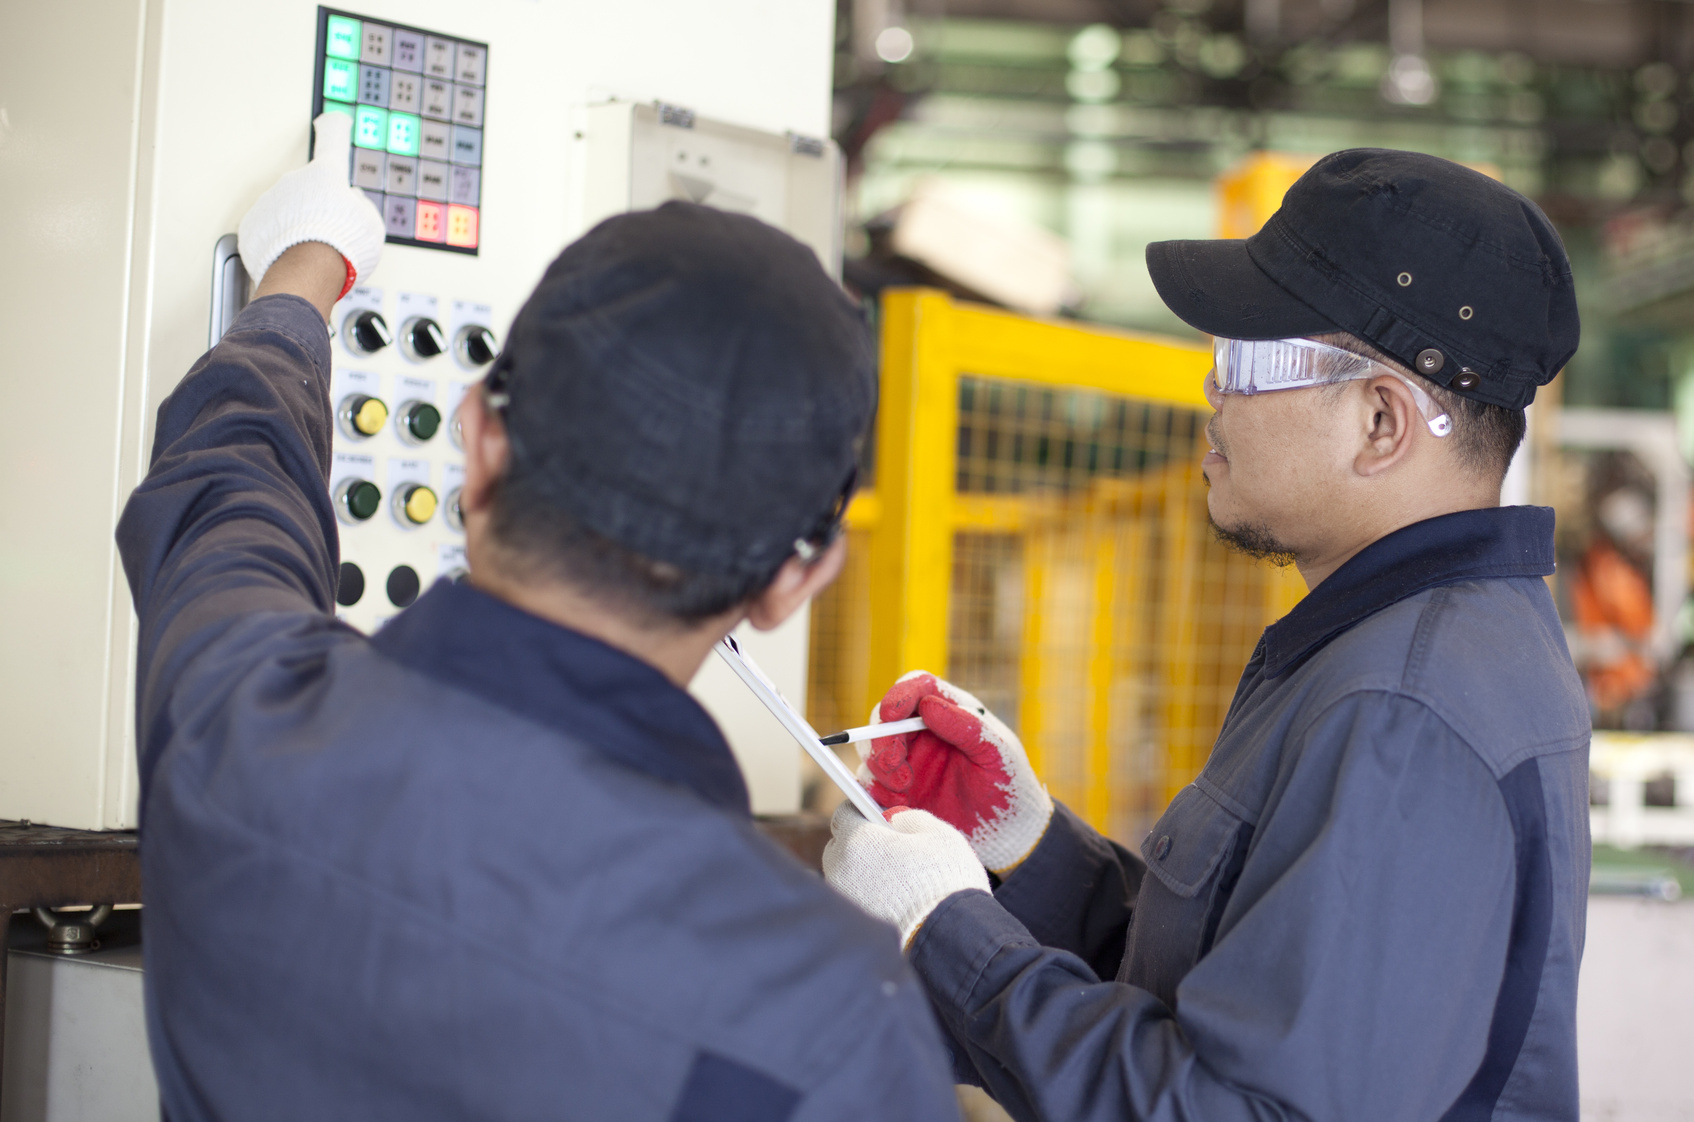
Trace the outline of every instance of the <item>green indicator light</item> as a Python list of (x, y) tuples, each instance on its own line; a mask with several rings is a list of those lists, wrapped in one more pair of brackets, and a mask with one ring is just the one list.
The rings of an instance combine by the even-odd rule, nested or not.
[(353, 135), (353, 142), (356, 147), (381, 150), (385, 148), (387, 139), (387, 110), (365, 105), (358, 105), (355, 112)]
[(361, 21), (346, 17), (333, 15), (328, 17), (326, 39), (326, 55), (332, 58), (358, 60), (360, 56), (361, 42)]
[(355, 100), (358, 86), (358, 67), (356, 63), (331, 58), (325, 61), (323, 96), (329, 100), (351, 102)]
[(389, 152), (409, 156), (415, 156), (419, 153), (420, 133), (420, 117), (408, 113), (394, 112), (389, 114), (387, 148)]

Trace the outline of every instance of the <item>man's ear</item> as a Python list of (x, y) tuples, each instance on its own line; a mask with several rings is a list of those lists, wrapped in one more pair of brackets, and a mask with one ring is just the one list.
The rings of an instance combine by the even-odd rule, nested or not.
[(506, 472), (510, 451), (506, 431), (501, 418), (487, 409), (481, 386), (472, 386), (465, 394), (457, 411), (465, 457), (465, 480), (460, 495), (460, 508), (467, 515), (480, 514), (488, 507), (496, 481)]
[(821, 555), (808, 564), (796, 556), (790, 557), (783, 565), (770, 585), (750, 602), (746, 618), (756, 629), (767, 631), (777, 628), (814, 596), (836, 579), (844, 566), (847, 544), (843, 534)]
[(1417, 430), (1422, 428), (1425, 436), (1429, 435), (1416, 401), (1408, 387), (1396, 377), (1383, 375), (1363, 382), (1366, 427), (1363, 444), (1355, 458), (1354, 469), (1360, 476), (1371, 477), (1391, 469), (1405, 459), (1418, 437)]

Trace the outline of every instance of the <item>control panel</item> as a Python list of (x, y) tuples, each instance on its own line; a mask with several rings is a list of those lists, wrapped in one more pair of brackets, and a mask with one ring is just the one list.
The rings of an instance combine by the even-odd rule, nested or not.
[(353, 122), (350, 182), (364, 190), (384, 216), (389, 242), (475, 254), (479, 246), (485, 104), (489, 53), (487, 44), (320, 7), (313, 116), (326, 111), (344, 114)]
[(460, 579), (466, 572), (459, 499), (464, 473), (458, 409), (500, 350), (490, 305), (400, 289), (363, 286), (353, 289), (333, 310), (331, 405), (335, 422), (329, 488), (340, 524), (341, 564), (336, 598), (340, 617), (364, 630), (375, 630), (439, 578)]

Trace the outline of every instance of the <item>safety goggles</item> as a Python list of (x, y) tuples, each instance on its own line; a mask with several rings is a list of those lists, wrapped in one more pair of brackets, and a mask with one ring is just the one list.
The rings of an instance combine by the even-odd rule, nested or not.
[(1219, 337), (1214, 339), (1214, 384), (1221, 394), (1250, 394), (1331, 384), (1386, 375), (1400, 380), (1412, 393), (1432, 435), (1443, 438), (1451, 432), (1452, 420), (1421, 387), (1400, 373), (1372, 359), (1328, 344), (1300, 338), (1275, 340), (1238, 340)]

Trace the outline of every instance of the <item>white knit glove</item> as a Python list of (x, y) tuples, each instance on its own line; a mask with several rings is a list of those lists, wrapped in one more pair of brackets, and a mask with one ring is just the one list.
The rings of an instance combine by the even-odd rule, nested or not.
[(868, 821), (850, 802), (843, 802), (831, 820), (832, 837), (821, 858), (825, 879), (841, 894), (871, 916), (893, 924), (899, 930), (902, 946), (907, 946), (921, 924), (944, 899), (961, 890), (989, 891), (988, 875), (960, 832), (925, 811), (897, 807), (886, 814), (891, 830)]
[(379, 264), (387, 231), (381, 215), (361, 190), (349, 185), (350, 139), (351, 122), (344, 114), (325, 112), (314, 120), (315, 142), (314, 158), (304, 167), (287, 173), (259, 198), (243, 218), (238, 229), (239, 249), (244, 266), (256, 287), (267, 270), (286, 249), (310, 241), (323, 242), (338, 251), (356, 272), (357, 279), (365, 279)]
[(902, 675), (873, 712), (871, 722), (890, 722), (921, 715), (927, 726), (926, 730), (859, 743), (862, 766), (859, 777), (873, 797), (883, 806), (903, 805), (927, 811), (964, 833), (982, 864), (1000, 876), (1008, 875), (1032, 851), (1045, 832), (1053, 814), (1052, 800), (1034, 773), (1020, 740), (973, 695), (923, 670)]

